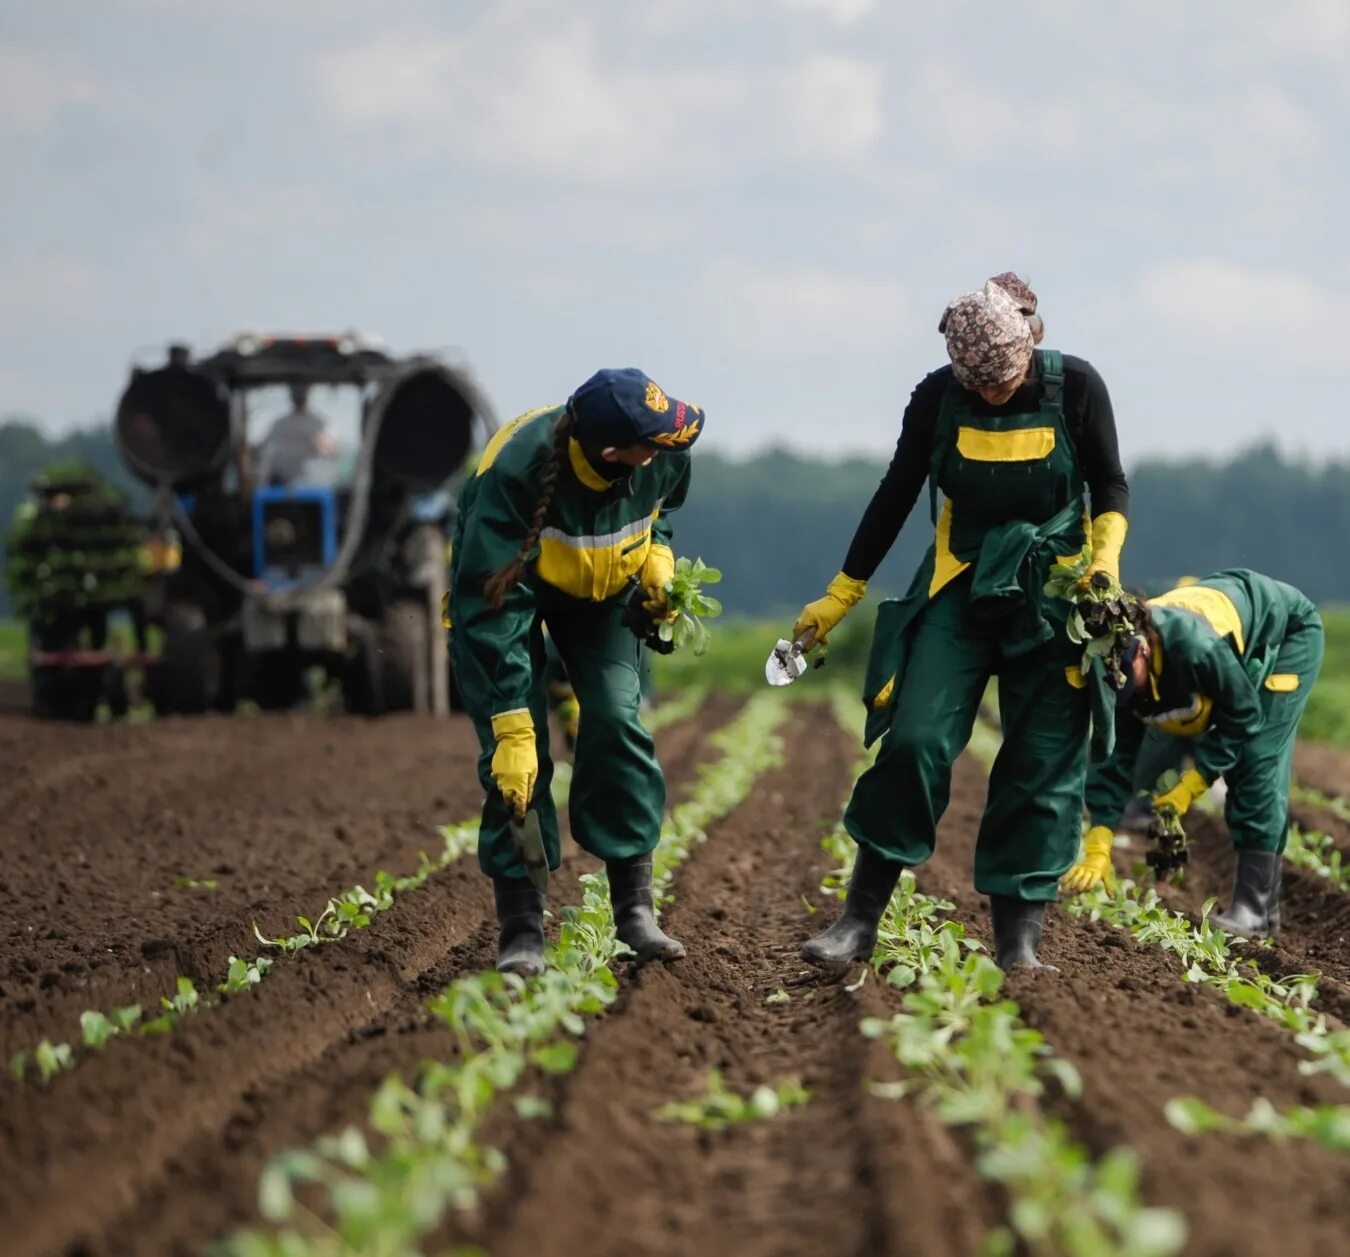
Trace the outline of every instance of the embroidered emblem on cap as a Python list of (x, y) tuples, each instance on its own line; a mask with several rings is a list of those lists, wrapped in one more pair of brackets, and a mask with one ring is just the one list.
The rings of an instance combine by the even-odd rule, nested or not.
[(662, 432), (653, 434), (650, 439), (660, 445), (675, 448), (689, 444), (697, 435), (701, 427), (701, 420), (695, 420), (674, 431)]
[(669, 400), (662, 390), (653, 382), (648, 382), (645, 393), (644, 402), (647, 408), (657, 413), (665, 413), (669, 408)]

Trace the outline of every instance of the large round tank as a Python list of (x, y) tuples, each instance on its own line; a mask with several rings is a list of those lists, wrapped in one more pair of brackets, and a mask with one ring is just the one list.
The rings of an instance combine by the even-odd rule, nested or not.
[(225, 393), (215, 381), (185, 365), (172, 364), (161, 369), (135, 372), (119, 403), (115, 421), (115, 441), (120, 458), (129, 471), (148, 484), (183, 490), (210, 478), (222, 469), (230, 451), (230, 411)]
[(389, 383), (377, 399), (371, 413), (371, 422), (378, 416), (381, 424), (374, 452), (374, 465), (377, 475), (397, 481), (415, 490), (426, 490), (442, 484), (464, 463), (472, 446), (474, 417), (487, 412), (472, 383), (450, 368), (438, 365), (419, 365)]

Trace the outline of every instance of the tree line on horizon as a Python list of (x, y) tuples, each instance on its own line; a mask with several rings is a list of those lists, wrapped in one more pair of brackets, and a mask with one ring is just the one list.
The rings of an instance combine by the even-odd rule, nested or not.
[[(1350, 534), (1350, 460), (1306, 461), (1285, 456), (1273, 443), (1261, 443), (1219, 460), (1145, 458), (1130, 469), (1131, 523), (1124, 559), (1125, 583), (1152, 594), (1187, 575), (1199, 576), (1226, 567), (1250, 567), (1293, 584), (1320, 603), (1350, 603), (1350, 551), (1337, 544)], [(762, 616), (788, 615), (821, 592), (842, 561), (856, 524), (885, 470), (885, 460), (858, 458), (829, 463), (784, 450), (772, 450), (748, 459), (730, 459), (710, 450), (698, 452), (692, 495), (674, 520), (677, 553), (702, 558), (725, 573), (718, 593), (729, 613)], [(29, 421), (0, 422), (0, 536), (25, 496), (30, 477), (52, 461), (86, 459), (144, 510), (149, 497), (119, 464), (109, 427), (94, 427), (51, 438)], [(932, 535), (925, 491), (871, 587), (879, 595), (903, 593)], [(10, 610), (0, 588), (0, 616)]]

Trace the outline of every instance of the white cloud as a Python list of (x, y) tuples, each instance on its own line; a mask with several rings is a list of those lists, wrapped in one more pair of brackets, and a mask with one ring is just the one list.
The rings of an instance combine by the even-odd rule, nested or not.
[(827, 159), (861, 157), (871, 150), (880, 138), (885, 124), (881, 100), (882, 76), (880, 66), (835, 54), (811, 57), (799, 66), (782, 72), (778, 82), (788, 126), (785, 133), (802, 157)]
[(67, 108), (90, 103), (99, 97), (98, 87), (92, 76), (75, 64), (50, 58), (40, 52), (11, 45), (0, 45), (0, 127), (16, 130), (39, 130)]
[(1124, 142), (1165, 155), (1193, 169), (1203, 162), (1205, 174), (1224, 172), (1240, 173), (1242, 168), (1252, 169), (1257, 160), (1287, 162), (1320, 152), (1326, 145), (1326, 129), (1317, 117), (1270, 82), (1244, 82), (1231, 90), (1197, 92), (1190, 89), (1165, 93), (1145, 83), (1116, 80), (1097, 85), (1086, 98), (1101, 122), (1097, 134), (1112, 144)]
[(357, 127), (384, 127), (422, 148), (460, 153), (484, 166), (562, 178), (577, 184), (621, 185), (649, 179), (664, 184), (699, 178), (725, 178), (776, 163), (853, 161), (869, 153), (883, 131), (880, 68), (866, 61), (835, 55), (816, 55), (774, 66), (689, 65), (634, 54), (618, 58), (601, 46), (592, 27), (567, 13), (550, 26), (535, 12), (527, 22), (511, 8), (455, 35), (422, 31), (385, 32), (362, 44), (327, 50), (313, 60), (313, 81), (325, 106), (338, 120)]
[(1174, 261), (1155, 268), (1144, 277), (1139, 290), (1148, 308), (1176, 330), (1198, 343), (1222, 349), (1237, 362), (1257, 357), (1276, 358), (1327, 373), (1344, 374), (1350, 370), (1350, 360), (1345, 353), (1345, 328), (1350, 325), (1350, 291), (1333, 291), (1294, 271), (1251, 269), (1219, 258)]
[(790, 357), (838, 349), (863, 350), (894, 342), (911, 320), (911, 301), (905, 289), (893, 280), (870, 276), (843, 275), (818, 267), (775, 267), (728, 260), (711, 266), (699, 285), (704, 294), (713, 294), (726, 337), (745, 349)]
[(1001, 155), (1016, 156), (1029, 144), (1042, 152), (1068, 154), (1080, 148), (1082, 129), (1077, 111), (1067, 104), (1036, 101), (991, 90), (975, 77), (942, 64), (930, 64), (918, 75), (909, 99), (918, 127), (932, 131), (951, 153), (966, 160), (982, 160)]
[(873, 12), (876, 7), (876, 0), (782, 0), (783, 5), (790, 10), (822, 14), (842, 26), (852, 25), (862, 18)]
[(1276, 7), (1261, 2), (1257, 7), (1259, 15), (1253, 43), (1268, 57), (1271, 48), (1318, 60), (1342, 61), (1350, 59), (1350, 6), (1343, 0), (1286, 0)]
[(30, 332), (35, 328), (48, 328), (54, 332), (85, 321), (97, 307), (100, 285), (93, 269), (74, 258), (58, 255), (42, 255), (0, 262), (0, 290), (5, 299), (0, 305), (0, 334), (15, 335)]
[(441, 112), (453, 102), (450, 80), (458, 68), (456, 50), (453, 42), (385, 32), (362, 44), (321, 52), (313, 68), (324, 100), (340, 120), (362, 123), (406, 121)]

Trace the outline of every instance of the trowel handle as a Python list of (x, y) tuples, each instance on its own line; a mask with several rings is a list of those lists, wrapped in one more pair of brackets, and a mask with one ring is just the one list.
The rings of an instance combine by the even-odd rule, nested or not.
[(817, 629), (813, 626), (807, 628), (801, 635), (795, 639), (793, 645), (800, 653), (804, 654), (810, 650), (815, 644), (817, 636)]

